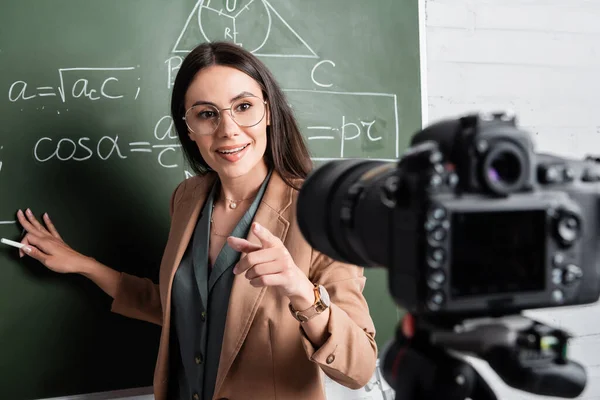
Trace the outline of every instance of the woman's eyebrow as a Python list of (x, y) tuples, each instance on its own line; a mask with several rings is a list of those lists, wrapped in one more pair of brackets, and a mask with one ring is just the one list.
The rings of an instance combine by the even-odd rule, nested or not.
[[(247, 91), (243, 91), (231, 99), (230, 102), (233, 102), (242, 98), (251, 96), (252, 97), (257, 97), (252, 93)], [(219, 107), (214, 103), (210, 101), (204, 100), (198, 100), (192, 104), (192, 108), (194, 106), (208, 104), (208, 105), (212, 105), (217, 108)]]

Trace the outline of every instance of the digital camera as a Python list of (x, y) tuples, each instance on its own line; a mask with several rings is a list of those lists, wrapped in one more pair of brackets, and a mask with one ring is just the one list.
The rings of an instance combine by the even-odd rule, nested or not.
[(413, 136), (410, 146), (397, 162), (348, 159), (330, 162), (315, 170), (304, 183), (298, 198), (298, 218), (301, 231), (313, 247), (334, 259), (367, 267), (381, 266), (388, 269), (390, 292), (398, 304), (415, 315), (453, 320), (479, 316), (502, 316), (528, 309), (590, 303), (596, 301), (600, 295), (598, 258), (600, 170), (595, 159), (575, 160), (535, 153), (531, 135), (516, 126), (515, 117), (507, 112), (469, 115), (432, 124)]

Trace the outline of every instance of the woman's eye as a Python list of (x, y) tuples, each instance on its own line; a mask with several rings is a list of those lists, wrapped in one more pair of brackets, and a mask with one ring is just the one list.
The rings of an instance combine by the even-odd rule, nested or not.
[(202, 111), (198, 113), (198, 118), (201, 119), (209, 119), (214, 118), (216, 117), (216, 113), (214, 111), (206, 110), (207, 111)]
[(236, 111), (242, 112), (246, 111), (253, 106), (249, 103), (242, 103), (236, 107)]

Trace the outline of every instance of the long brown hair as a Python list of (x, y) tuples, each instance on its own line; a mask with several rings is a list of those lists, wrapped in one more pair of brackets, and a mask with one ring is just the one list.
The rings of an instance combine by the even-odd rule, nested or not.
[(183, 119), (186, 110), (184, 104), (186, 92), (197, 73), (207, 67), (214, 65), (220, 65), (234, 68), (246, 74), (252, 78), (261, 86), (264, 98), (268, 101), (270, 114), (270, 124), (267, 128), (267, 144), (264, 157), (267, 167), (276, 171), (289, 186), (298, 188), (293, 181), (297, 179), (305, 179), (312, 168), (312, 162), (306, 145), (298, 127), (297, 122), (281, 88), (268, 68), (255, 56), (237, 45), (227, 42), (210, 42), (201, 44), (189, 53), (183, 61), (177, 74), (172, 91), (171, 106), (171, 113), (185, 156), (193, 171), (201, 176), (212, 171), (201, 155), (197, 146), (189, 137), (187, 125)]

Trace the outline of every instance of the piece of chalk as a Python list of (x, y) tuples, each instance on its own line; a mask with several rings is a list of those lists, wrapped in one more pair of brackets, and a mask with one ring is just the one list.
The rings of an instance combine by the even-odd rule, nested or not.
[(1, 238), (0, 241), (1, 243), (18, 248), (20, 249), (24, 247), (25, 245), (21, 243), (10, 240), (9, 239)]

